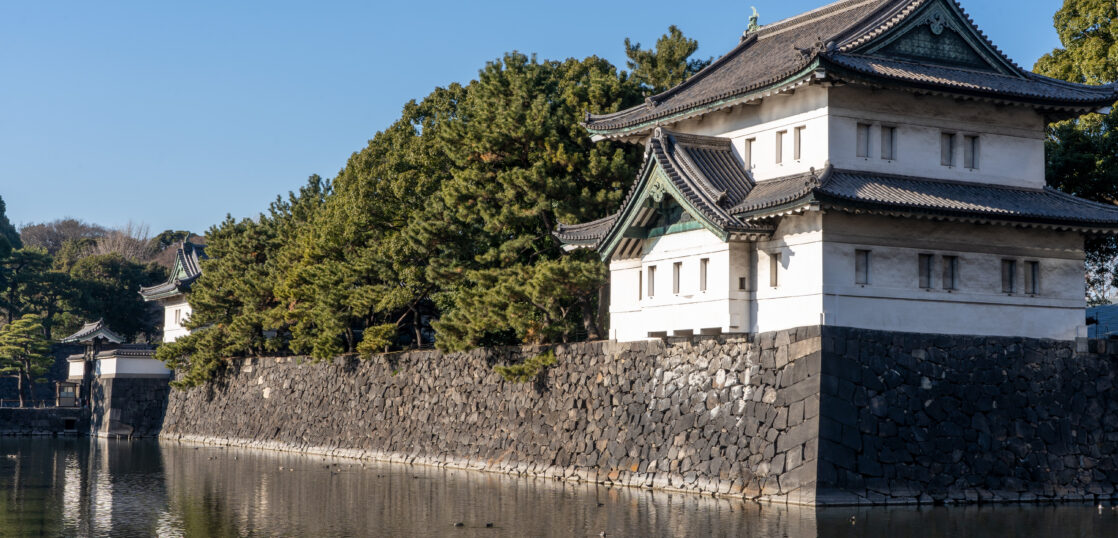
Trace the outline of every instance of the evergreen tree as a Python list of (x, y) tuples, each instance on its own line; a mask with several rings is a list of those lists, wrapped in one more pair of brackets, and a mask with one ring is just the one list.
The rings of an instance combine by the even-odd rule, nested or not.
[(48, 372), (54, 361), (47, 338), (44, 335), (41, 319), (35, 315), (26, 315), (0, 329), (0, 375), (16, 377), (21, 408), (25, 406), (33, 382), (46, 382), (42, 376)]
[(646, 89), (647, 93), (659, 94), (680, 84), (690, 77), (710, 64), (712, 60), (691, 59), (699, 46), (697, 41), (686, 37), (677, 26), (671, 25), (667, 34), (662, 35), (657, 41), (655, 49), (643, 49), (639, 43), (633, 43), (630, 38), (626, 38), (624, 43), (627, 57), (627, 65), (630, 70), (632, 79)]
[[(451, 176), (444, 182), (437, 200), (426, 208), (424, 233), (415, 235), (424, 242), (433, 234), (449, 232), (459, 239), (432, 261), (434, 271), (451, 302), (438, 325), (438, 344), (445, 349), (463, 349), (484, 344), (568, 340), (573, 334), (572, 327), (586, 320), (587, 331), (599, 336), (592, 314), (604, 276), (601, 262), (581, 255), (555, 264), (564, 254), (552, 234), (559, 221), (578, 222), (598, 218), (617, 207), (636, 173), (641, 148), (592, 142), (580, 123), (584, 110), (615, 111), (640, 102), (639, 89), (619, 75), (614, 67), (600, 58), (541, 62), (516, 52), (486, 66), (459, 107), (457, 119), (441, 134), (443, 150), (454, 161)], [(529, 301), (547, 293), (542, 284), (566, 294), (546, 301)], [(545, 282), (548, 277), (566, 279), (561, 282)]]
[[(1079, 118), (1049, 125), (1046, 146), (1048, 183), (1054, 187), (1078, 196), (1104, 203), (1118, 202), (1118, 113), (1112, 112), (1106, 115), (1090, 114)], [(1100, 2), (1093, 0), (1067, 0), (1053, 18), (1063, 46), (1039, 59), (1034, 69), (1038, 73), (1067, 81), (1092, 84), (1112, 83), (1118, 80), (1118, 9), (1113, 2)], [(1090, 238), (1087, 244), (1088, 289), (1089, 299), (1094, 304), (1105, 302), (1110, 290), (1118, 283), (1118, 243), (1112, 237)]]
[(142, 264), (127, 260), (118, 253), (88, 256), (78, 261), (70, 270), (69, 275), (76, 290), (74, 305), (81, 317), (86, 320), (104, 319), (107, 324), (129, 341), (142, 334), (148, 341), (153, 340), (157, 332), (157, 316), (153, 315), (152, 307), (138, 294), (140, 287), (153, 285), (167, 278), (166, 270), (155, 264)]
[(2, 197), (0, 197), (0, 236), (10, 247), (15, 249), (22, 248), (22, 242), (19, 233), (9, 220), (6, 214), (6, 205)]

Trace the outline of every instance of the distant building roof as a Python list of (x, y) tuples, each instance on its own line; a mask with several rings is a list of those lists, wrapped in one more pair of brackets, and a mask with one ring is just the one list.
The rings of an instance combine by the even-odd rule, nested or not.
[(185, 241), (180, 244), (177, 252), (175, 261), (167, 281), (151, 287), (142, 287), (139, 292), (146, 301), (151, 301), (163, 299), (179, 295), (187, 292), (192, 284), (202, 273), (200, 261), (206, 258), (204, 245), (198, 245)]
[(123, 337), (114, 332), (105, 324), (103, 320), (99, 320), (91, 323), (86, 323), (82, 328), (75, 333), (62, 339), (61, 343), (87, 343), (99, 338), (118, 345), (124, 341)]
[(642, 135), (661, 125), (753, 101), (816, 80), (828, 80), (1033, 106), (1054, 117), (1074, 117), (1091, 110), (1111, 106), (1118, 97), (1115, 85), (1093, 86), (1063, 82), (1026, 71), (1009, 59), (980, 31), (955, 0), (844, 0), (746, 33), (737, 47), (685, 82), (632, 108), (609, 114), (589, 115), (584, 125), (594, 134), (607, 137)]

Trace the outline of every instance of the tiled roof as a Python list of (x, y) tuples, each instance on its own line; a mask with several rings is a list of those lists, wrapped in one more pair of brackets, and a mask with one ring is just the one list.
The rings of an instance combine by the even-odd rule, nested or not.
[(1116, 90), (1110, 86), (1090, 86), (1065, 82), (1030, 73), (1017, 77), (988, 72), (861, 55), (836, 53), (828, 56), (828, 60), (836, 65), (847, 68), (861, 74), (922, 86), (932, 89), (950, 89), (958, 92), (979, 95), (995, 94), (1040, 102), (1049, 101), (1060, 104), (1114, 102)]
[(124, 341), (123, 337), (110, 330), (103, 320), (90, 323), (86, 323), (83, 327), (73, 334), (62, 339), (61, 343), (82, 343), (91, 341), (97, 338), (101, 338), (114, 343), (120, 343)]
[(704, 219), (725, 232), (757, 233), (762, 234), (772, 233), (770, 228), (742, 222), (730, 213), (729, 209), (748, 196), (753, 187), (753, 182), (732, 149), (731, 140), (724, 138), (684, 134), (658, 129), (650, 141), (641, 179), (634, 184), (617, 214), (582, 225), (561, 225), (555, 234), (563, 244), (575, 246), (600, 246), (600, 242), (611, 234), (623, 233), (623, 214), (641, 210), (631, 206), (649, 186), (648, 176), (654, 163), (658, 164), (671, 185), (685, 200), (679, 200), (694, 208)]
[(593, 246), (597, 244), (599, 240), (605, 236), (613, 225), (616, 220), (617, 215), (615, 214), (598, 220), (582, 224), (570, 225), (560, 224), (554, 233), (561, 243), (565, 245), (584, 246)]
[(762, 182), (744, 202), (733, 209), (734, 214), (747, 219), (765, 215), (772, 208), (789, 204), (816, 202), (842, 207), (895, 212), (899, 211), (944, 216), (1093, 228), (1118, 229), (1118, 206), (1101, 204), (1078, 198), (1050, 188), (1030, 189), (875, 174), (850, 171), (828, 170), (815, 179), (802, 175)]
[(649, 129), (657, 123), (677, 120), (738, 103), (744, 98), (753, 99), (784, 84), (794, 84), (811, 76), (816, 67), (846, 69), (871, 77), (953, 93), (977, 94), (1009, 101), (1024, 101), (1038, 106), (1091, 108), (1111, 105), (1118, 97), (1114, 86), (1092, 87), (1061, 82), (1028, 73), (1004, 56), (974, 24), (954, 0), (944, 0), (943, 6), (962, 17), (959, 23), (975, 40), (993, 64), (991, 71), (952, 69), (930, 64), (915, 67), (902, 62), (864, 58), (861, 53), (888, 39), (893, 31), (939, 0), (844, 0), (804, 14), (769, 25), (746, 35), (738, 46), (679, 86), (648, 99), (644, 104), (616, 113), (588, 117), (585, 126), (594, 133), (606, 134)]
[(182, 242), (176, 254), (176, 259), (168, 281), (149, 287), (142, 287), (139, 292), (147, 302), (170, 297), (188, 291), (190, 286), (202, 273), (200, 261), (206, 258), (204, 245), (198, 245), (188, 242)]

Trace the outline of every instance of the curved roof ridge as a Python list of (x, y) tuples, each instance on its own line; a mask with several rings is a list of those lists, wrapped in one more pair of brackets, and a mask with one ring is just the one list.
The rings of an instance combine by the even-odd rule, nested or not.
[(795, 28), (807, 23), (821, 16), (860, 7), (865, 4), (880, 3), (887, 0), (840, 0), (800, 14), (785, 18), (773, 23), (762, 26), (757, 33), (760, 38), (770, 37)]

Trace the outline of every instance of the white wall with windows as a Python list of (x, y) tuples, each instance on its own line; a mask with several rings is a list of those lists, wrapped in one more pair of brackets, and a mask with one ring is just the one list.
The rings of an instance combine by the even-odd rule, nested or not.
[[(1083, 240), (1078, 233), (868, 216), (832, 212), (824, 216), (824, 315), (827, 325), (910, 332), (1072, 339), (1084, 323), (1084, 289)], [(866, 258), (859, 262), (859, 252), (866, 253)]]
[(187, 302), (185, 296), (181, 295), (160, 301), (164, 309), (164, 317), (163, 340), (165, 343), (174, 341), (191, 333), (184, 325), (189, 318), (192, 311), (190, 306)]
[(709, 333), (745, 333), (749, 327), (748, 311), (749, 291), (740, 289), (741, 282), (750, 282), (748, 243), (724, 242), (706, 229), (668, 235), (646, 241), (643, 257), (639, 259), (614, 261), (610, 266), (611, 274), (610, 337), (622, 341), (640, 340), (651, 337)]

